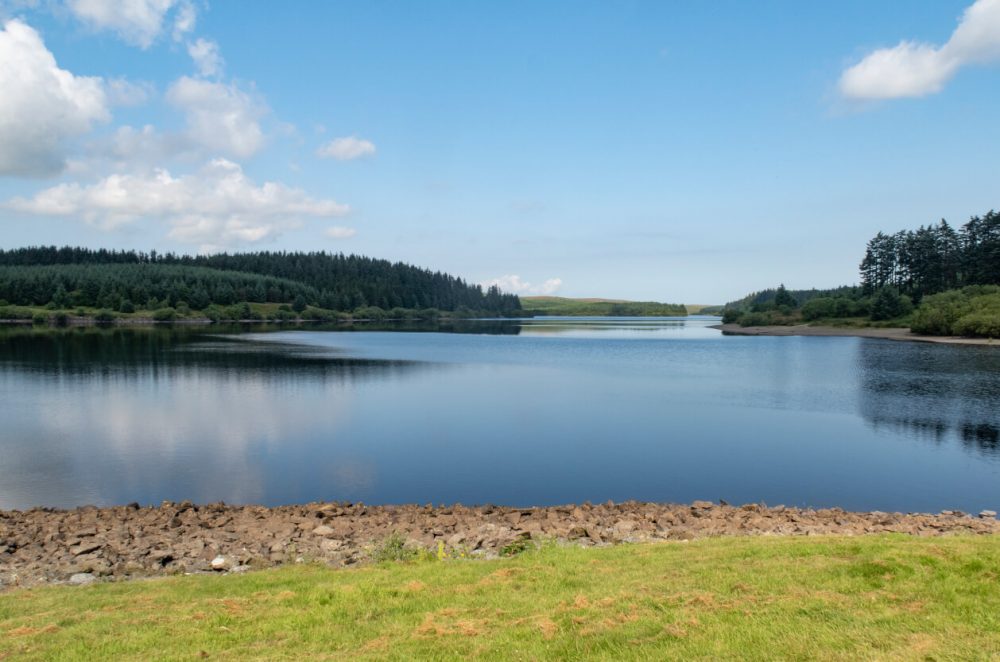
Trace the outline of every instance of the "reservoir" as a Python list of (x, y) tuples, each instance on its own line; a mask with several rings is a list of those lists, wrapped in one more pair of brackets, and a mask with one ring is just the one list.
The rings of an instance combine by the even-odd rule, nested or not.
[(325, 501), (534, 505), (633, 500), (683, 502), (698, 499), (885, 511), (996, 510), (1000, 502), (1000, 349), (841, 337), (729, 337), (710, 327), (718, 318), (556, 318), (465, 322), (436, 327), (179, 327), (42, 330), (0, 327), (0, 509), (178, 501), (279, 504)]

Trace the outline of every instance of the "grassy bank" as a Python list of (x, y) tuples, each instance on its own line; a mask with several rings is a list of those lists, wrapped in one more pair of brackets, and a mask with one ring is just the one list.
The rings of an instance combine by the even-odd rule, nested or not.
[(582, 299), (548, 296), (534, 296), (530, 297), (521, 297), (524, 315), (529, 316), (685, 316), (689, 313), (684, 304), (597, 299)]
[(15, 591), (0, 595), (0, 659), (301, 659), (309, 657), (328, 659), (720, 659), (994, 659), (1000, 652), (1000, 539), (992, 537), (921, 538), (884, 536), (856, 538), (719, 538), (687, 542), (591, 549), (550, 547), (503, 561), (446, 560), (383, 564), (351, 570), (330, 570), (310, 564), (237, 576), (193, 576), (152, 581)]

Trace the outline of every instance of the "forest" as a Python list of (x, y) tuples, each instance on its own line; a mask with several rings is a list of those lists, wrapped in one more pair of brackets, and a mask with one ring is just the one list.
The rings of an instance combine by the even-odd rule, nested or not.
[(374, 318), (389, 310), (442, 311), (464, 314), (509, 316), (522, 310), (519, 298), (493, 287), (486, 290), (456, 277), (412, 266), (360, 256), (314, 252), (264, 252), (191, 256), (168, 253), (104, 250), (55, 246), (0, 250), (0, 300), (9, 306), (30, 306), (60, 309), (89, 307), (131, 314), (137, 309), (157, 310), (168, 307), (200, 311), (213, 307), (245, 303), (278, 304), (300, 313), (310, 306), (318, 310), (346, 312), (364, 311)]
[(1000, 338), (1000, 214), (991, 211), (981, 216), (975, 216), (956, 231), (944, 219), (937, 224), (890, 234), (880, 232), (869, 241), (859, 267), (860, 286), (848, 286), (827, 290), (788, 290), (783, 286), (754, 293), (726, 305), (723, 312), (723, 322), (752, 326), (822, 321), (840, 323), (909, 326), (914, 332), (932, 335), (956, 335)]

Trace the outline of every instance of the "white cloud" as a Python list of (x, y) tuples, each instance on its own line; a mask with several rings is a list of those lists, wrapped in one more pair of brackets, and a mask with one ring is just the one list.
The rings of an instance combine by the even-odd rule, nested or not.
[(223, 60), (219, 51), (218, 44), (213, 41), (200, 38), (195, 41), (187, 45), (187, 52), (193, 60), (200, 74), (206, 77), (212, 77), (221, 74), (223, 65)]
[(505, 275), (480, 284), (484, 289), (495, 285), (505, 292), (521, 295), (551, 295), (557, 292), (562, 286), (562, 280), (559, 278), (552, 278), (537, 286), (529, 282), (522, 280), (519, 275)]
[(183, 1), (180, 5), (175, 17), (172, 32), (172, 36), (173, 40), (179, 42), (184, 39), (185, 35), (193, 31), (197, 18), (196, 10), (190, 2)]
[(331, 226), (325, 230), (325, 234), (332, 239), (346, 239), (354, 237), (357, 233), (356, 229), (342, 226)]
[(317, 151), (318, 156), (326, 158), (332, 158), (343, 161), (351, 160), (376, 154), (376, 147), (372, 142), (352, 136), (337, 138), (321, 146)]
[(173, 83), (167, 91), (167, 102), (185, 112), (187, 124), (186, 136), (194, 144), (215, 152), (244, 158), (254, 155), (263, 145), (265, 137), (258, 121), (269, 112), (265, 105), (236, 86), (196, 79), (185, 76)]
[(904, 41), (893, 47), (876, 50), (842, 73), (838, 87), (845, 97), (856, 99), (888, 99), (906, 97), (918, 97), (939, 92), (960, 68), (968, 64), (993, 62), (1000, 59), (1000, 0), (978, 0), (967, 8), (947, 43), (941, 46)]
[(109, 231), (145, 218), (166, 221), (170, 227), (168, 236), (179, 241), (201, 245), (203, 250), (256, 242), (273, 237), (285, 230), (297, 227), (305, 217), (327, 218), (345, 215), (350, 208), (333, 200), (311, 198), (303, 190), (268, 181), (258, 187), (245, 175), (238, 164), (217, 158), (195, 173), (177, 177), (162, 169), (145, 174), (116, 174), (108, 176), (89, 186), (82, 186), (78, 183), (65, 183), (40, 191), (30, 199), (15, 198), (2, 205), (11, 210), (39, 215), (74, 216)]
[(143, 82), (135, 83), (122, 78), (118, 78), (105, 81), (105, 90), (109, 103), (114, 106), (138, 106), (146, 103), (155, 92), (155, 88), (149, 83)]
[(56, 174), (65, 167), (66, 141), (89, 131), (93, 123), (109, 120), (108, 101), (103, 82), (100, 78), (75, 76), (69, 71), (59, 68), (54, 57), (35, 30), (21, 21), (11, 20), (5, 23), (0, 34), (0, 153), (0, 175), (40, 176)]
[(165, 16), (176, 3), (176, 0), (67, 0), (67, 6), (76, 17), (95, 29), (114, 31), (126, 42), (144, 49), (150, 47), (162, 30)]

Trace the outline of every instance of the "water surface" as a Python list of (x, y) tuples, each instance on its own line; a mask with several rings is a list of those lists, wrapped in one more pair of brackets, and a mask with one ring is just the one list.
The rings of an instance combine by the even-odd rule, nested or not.
[(1000, 349), (836, 337), (725, 337), (709, 327), (716, 319), (552, 319), (472, 323), (436, 331), (407, 326), (394, 330), (285, 330), (236, 334), (220, 329), (0, 330), (0, 508), (183, 500), (278, 504), (316, 500), (531, 505), (630, 499), (685, 502), (698, 499), (907, 511), (996, 508), (1000, 503)]

